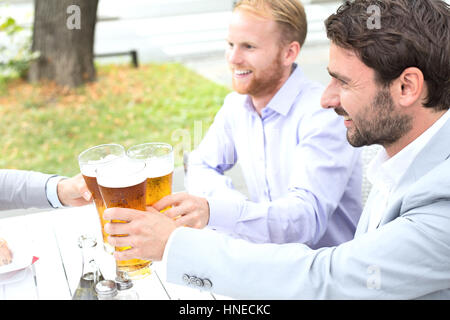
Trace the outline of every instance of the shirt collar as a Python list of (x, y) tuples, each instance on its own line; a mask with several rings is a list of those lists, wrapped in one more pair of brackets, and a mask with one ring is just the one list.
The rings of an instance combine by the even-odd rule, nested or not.
[[(299, 92), (299, 88), (305, 80), (304, 74), (299, 66), (295, 62), (293, 65), (293, 71), (287, 80), (274, 96), (263, 110), (267, 110), (265, 112), (269, 113), (269, 109), (274, 111), (284, 116), (288, 114), (292, 107), (301, 90)], [(245, 104), (247, 108), (254, 111), (254, 107), (250, 96), (248, 94), (247, 96)]]
[(367, 172), (367, 177), (370, 182), (379, 187), (391, 189), (395, 187), (398, 183), (418, 154), (427, 144), (431, 139), (443, 126), (450, 117), (450, 111), (448, 111), (422, 134), (390, 159), (383, 147), (369, 164)]

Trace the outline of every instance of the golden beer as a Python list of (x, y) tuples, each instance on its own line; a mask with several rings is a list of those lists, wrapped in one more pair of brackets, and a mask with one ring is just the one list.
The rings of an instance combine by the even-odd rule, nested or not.
[[(97, 182), (104, 202), (107, 208), (119, 207), (120, 208), (127, 208), (144, 211), (146, 210), (146, 186), (147, 178), (145, 172), (145, 163), (131, 160), (132, 159), (124, 158), (120, 160), (98, 169), (97, 174)], [(133, 279), (137, 279), (142, 278), (150, 274), (150, 268), (149, 270), (150, 260), (132, 259), (128, 260), (116, 261), (118, 274), (126, 273), (126, 277)], [(116, 247), (115, 250), (120, 251), (130, 249), (130, 247)], [(113, 223), (127, 223), (124, 221), (113, 221)]]
[(88, 188), (93, 197), (94, 203), (97, 210), (101, 226), (104, 247), (105, 251), (112, 253), (115, 249), (107, 243), (108, 234), (104, 232), (104, 225), (109, 221), (103, 220), (103, 214), (105, 209), (105, 205), (97, 183), (96, 172), (98, 168), (122, 157), (125, 157), (125, 148), (118, 144), (106, 144), (92, 147), (80, 153), (78, 160), (81, 172)]
[(150, 206), (164, 197), (172, 193), (172, 186), (174, 165), (173, 150), (171, 145), (163, 143), (146, 143), (134, 146), (128, 149), (127, 154), (130, 158), (142, 161), (146, 163), (147, 179), (146, 204)]
[[(106, 223), (107, 221), (103, 219), (103, 215), (104, 211), (106, 208), (103, 201), (97, 182), (97, 180), (95, 176), (89, 176), (82, 173), (84, 179), (88, 188), (91, 193), (92, 194), (94, 203), (97, 210), (100, 221), (102, 228), (102, 232), (103, 231), (103, 227)], [(107, 237), (108, 235), (103, 232), (102, 233), (102, 235), (104, 243), (107, 243)]]
[(173, 171), (166, 175), (158, 177), (147, 178), (146, 205), (152, 205), (164, 197), (172, 193), (172, 189)]

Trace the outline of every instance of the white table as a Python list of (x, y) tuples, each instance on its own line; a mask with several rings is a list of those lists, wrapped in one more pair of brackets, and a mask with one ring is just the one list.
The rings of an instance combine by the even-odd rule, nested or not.
[[(11, 283), (0, 285), (0, 299), (28, 299), (63, 300), (70, 299), (78, 284), (81, 275), (82, 259), (81, 249), (77, 245), (78, 237), (83, 234), (93, 235), (97, 238), (98, 246), (96, 259), (105, 278), (110, 279), (115, 279), (115, 265), (113, 257), (103, 250), (101, 236), (99, 220), (94, 205), (84, 207), (54, 210), (21, 216), (0, 219), (0, 228), (14, 230), (15, 235), (20, 236), (27, 242), (33, 255), (40, 259), (34, 264), (36, 277), (34, 277), (32, 267), (28, 268), (25, 276), (22, 280)], [(147, 299), (166, 300), (170, 299), (181, 300), (198, 300), (227, 299), (227, 297), (215, 295), (209, 292), (173, 284), (166, 282), (165, 266), (160, 262), (153, 262), (151, 275), (143, 279), (134, 281), (134, 287), (138, 293), (140, 299)]]

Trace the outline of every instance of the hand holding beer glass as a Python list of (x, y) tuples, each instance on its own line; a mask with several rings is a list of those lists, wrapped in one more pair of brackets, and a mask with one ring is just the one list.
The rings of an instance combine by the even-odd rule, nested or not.
[[(164, 197), (172, 193), (172, 183), (174, 164), (173, 149), (171, 145), (162, 143), (146, 143), (131, 147), (126, 154), (123, 146), (116, 144), (102, 145), (90, 148), (81, 153), (79, 157), (79, 163), (81, 171), (88, 187), (93, 196), (96, 207), (100, 218), (105, 250), (110, 253), (114, 252), (114, 248), (107, 242), (108, 235), (103, 228), (108, 221), (103, 219), (104, 209), (118, 207), (145, 211), (147, 206), (152, 205)], [(138, 279), (151, 274), (150, 267), (151, 261), (138, 259), (116, 261), (118, 275), (125, 278)], [(120, 251), (126, 250), (131, 247), (117, 247), (115, 250)], [(114, 223), (126, 223), (126, 221), (110, 221)]]
[[(133, 160), (127, 157), (123, 157), (117, 161), (109, 163), (108, 165), (102, 166), (97, 169), (97, 182), (106, 208), (112, 208), (116, 207), (146, 211), (146, 185), (147, 179), (145, 162)], [(151, 274), (150, 267), (151, 261), (138, 259), (132, 259), (130, 260), (116, 261), (117, 275), (122, 278), (139, 279)], [(130, 249), (130, 247), (116, 247), (117, 252)], [(127, 223), (127, 221), (114, 221), (113, 219), (112, 223)], [(127, 236), (125, 235), (115, 235), (118, 236)]]
[(94, 201), (100, 220), (105, 251), (113, 254), (114, 248), (107, 243), (108, 234), (105, 233), (104, 226), (108, 221), (103, 219), (103, 215), (105, 208), (104, 202), (97, 183), (97, 169), (100, 167), (125, 156), (125, 148), (118, 144), (104, 144), (89, 148), (81, 153), (78, 158), (80, 169), (87, 186), (93, 197)]
[(145, 143), (130, 147), (127, 151), (127, 156), (138, 161), (144, 162), (146, 165), (147, 185), (146, 192), (146, 205), (151, 206), (152, 205), (164, 197), (172, 193), (172, 185), (174, 165), (174, 160), (173, 149), (171, 145), (163, 143)]

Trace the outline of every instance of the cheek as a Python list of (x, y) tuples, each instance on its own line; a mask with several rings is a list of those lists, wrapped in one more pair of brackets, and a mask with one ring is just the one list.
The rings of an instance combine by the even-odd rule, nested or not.
[(341, 90), (340, 93), (340, 101), (341, 105), (349, 115), (352, 118), (358, 114), (359, 107), (364, 105), (364, 103), (361, 98), (355, 97), (357, 96), (350, 91), (346, 90)]
[(225, 59), (228, 63), (229, 61), (230, 63), (231, 51), (230, 49), (226, 49), (225, 53), (224, 57), (225, 55)]

